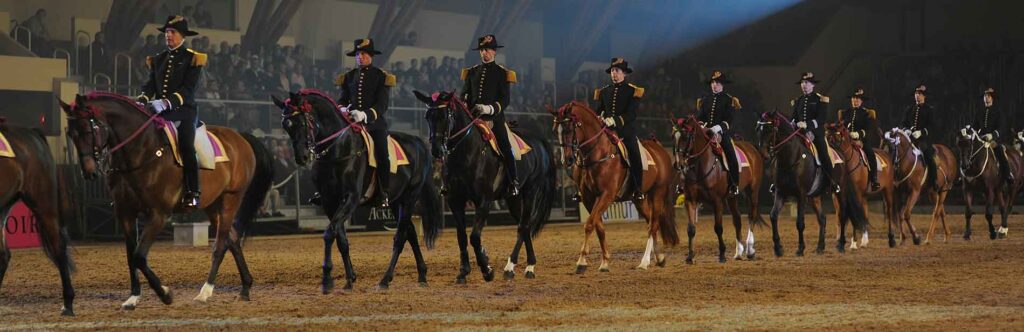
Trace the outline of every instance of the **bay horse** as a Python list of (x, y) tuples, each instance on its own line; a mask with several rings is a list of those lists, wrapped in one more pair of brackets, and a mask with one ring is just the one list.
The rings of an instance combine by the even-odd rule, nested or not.
[[(164, 285), (148, 263), (149, 252), (169, 215), (176, 212), (185, 212), (179, 205), (182, 188), (182, 168), (175, 163), (170, 143), (161, 126), (173, 125), (146, 110), (130, 98), (115, 94), (95, 92), (87, 95), (76, 95), (73, 105), (59, 102), (68, 119), (67, 134), (78, 151), (80, 167), (86, 179), (95, 179), (102, 173), (106, 174), (107, 186), (112, 196), (115, 218), (124, 227), (131, 295), (120, 307), (124, 310), (134, 310), (142, 293), (137, 272), (141, 272), (162, 302), (168, 305), (174, 300), (170, 289)], [(215, 170), (200, 170), (201, 187), (204, 192), (200, 206), (216, 230), (216, 239), (213, 246), (212, 263), (205, 283), (194, 300), (205, 302), (213, 293), (216, 276), (226, 252), (230, 251), (239, 270), (241, 281), (240, 299), (247, 302), (253, 280), (242, 252), (242, 241), (272, 183), (273, 173), (272, 155), (254, 136), (223, 127), (208, 126), (208, 131), (219, 137), (229, 161), (218, 163)]]
[(613, 202), (632, 201), (640, 214), (648, 223), (647, 245), (638, 269), (648, 269), (653, 252), (658, 267), (666, 264), (665, 255), (656, 248), (656, 237), (660, 236), (664, 246), (676, 246), (679, 240), (674, 217), (674, 189), (679, 176), (672, 166), (670, 154), (654, 139), (641, 140), (641, 144), (650, 152), (655, 164), (646, 170), (640, 188), (646, 197), (642, 200), (632, 200), (628, 192), (626, 159), (617, 149), (618, 136), (606, 126), (599, 116), (583, 102), (572, 101), (554, 110), (549, 107), (548, 111), (554, 116), (553, 127), (562, 148), (563, 165), (571, 168), (571, 176), (578, 187), (582, 201), (590, 215), (584, 227), (585, 235), (577, 263), (576, 273), (581, 274), (587, 271), (590, 235), (596, 231), (602, 252), (602, 261), (599, 271), (608, 273), (611, 253), (608, 247), (602, 215)]
[(34, 216), (42, 248), (59, 272), (62, 286), (63, 304), (61, 315), (74, 316), (73, 304), (75, 295), (71, 277), (75, 267), (68, 251), (70, 242), (63, 216), (67, 216), (68, 212), (61, 203), (66, 197), (61, 194), (64, 190), (58, 180), (57, 170), (45, 137), (41, 131), (7, 124), (0, 118), (0, 131), (6, 139), (5, 148), (14, 153), (14, 157), (0, 157), (0, 285), (2, 285), (11, 257), (4, 231), (9, 213), (14, 205), (20, 200), (25, 204)]
[[(887, 225), (889, 236), (893, 236), (895, 227), (897, 227), (895, 213), (895, 189), (893, 165), (889, 156), (884, 150), (873, 147), (865, 147), (862, 141), (853, 140), (850, 136), (850, 129), (842, 122), (826, 125), (826, 135), (830, 145), (834, 146), (844, 161), (842, 169), (849, 183), (848, 199), (856, 199), (857, 205), (863, 209), (843, 214), (844, 218), (839, 221), (839, 226), (837, 250), (843, 252), (847, 241), (846, 232), (846, 224), (852, 220), (854, 228), (853, 233), (849, 240), (851, 250), (866, 247), (869, 241), (867, 225), (870, 225), (867, 218), (869, 205), (868, 196), (881, 196), (883, 204), (883, 217)], [(863, 153), (875, 153), (877, 161), (886, 166), (876, 170), (879, 186), (878, 190), (871, 190), (869, 186), (868, 173), (868, 162)], [(855, 236), (859, 231), (861, 235), (859, 244)]]
[(742, 140), (734, 139), (734, 147), (747, 156), (748, 167), (740, 167), (738, 188), (748, 197), (750, 206), (746, 247), (742, 239), (742, 226), (738, 198), (728, 194), (728, 172), (716, 156), (715, 152), (722, 153), (722, 148), (719, 144), (719, 140), (694, 115), (675, 120), (674, 132), (673, 165), (679, 171), (681, 184), (680, 191), (685, 194), (688, 217), (688, 255), (685, 262), (693, 264), (693, 238), (696, 232), (695, 226), (698, 216), (698, 208), (701, 203), (709, 204), (713, 209), (715, 220), (714, 228), (719, 242), (719, 262), (725, 263), (725, 244), (722, 237), (723, 230), (722, 217), (724, 207), (728, 206), (731, 213), (735, 230), (736, 250), (734, 259), (740, 260), (743, 256), (752, 261), (755, 257), (753, 226), (765, 224), (758, 211), (758, 200), (760, 188), (763, 178), (763, 161), (759, 152), (751, 143)]
[[(774, 204), (770, 214), (775, 256), (782, 257), (783, 251), (778, 231), (778, 219), (787, 198), (791, 198), (797, 201), (796, 224), (799, 236), (799, 245), (795, 256), (803, 256), (806, 248), (804, 237), (804, 216), (806, 207), (809, 203), (816, 217), (819, 227), (818, 243), (815, 252), (822, 255), (825, 250), (825, 240), (826, 218), (822, 209), (821, 196), (810, 197), (806, 196), (815, 179), (816, 165), (809, 146), (810, 138), (796, 128), (790, 120), (777, 111), (763, 112), (756, 126), (756, 144), (762, 154), (768, 157), (768, 164), (775, 164), (771, 175), (774, 182), (773, 188)], [(834, 167), (832, 176), (840, 186), (840, 193), (833, 195), (833, 203), (840, 221), (844, 218), (843, 213), (846, 201), (837, 199), (846, 191), (845, 175), (840, 171), (841, 167)]]
[[(921, 239), (911, 221), (912, 210), (923, 191), (927, 191), (934, 204), (930, 228), (934, 229), (937, 222), (942, 221), (948, 239), (950, 233), (944, 219), (946, 214), (944, 204), (947, 194), (952, 187), (957, 175), (951, 171), (957, 164), (957, 159), (949, 148), (941, 144), (932, 144), (935, 150), (937, 173), (935, 187), (925, 183), (927, 170), (923, 153), (919, 152), (912, 142), (908, 131), (898, 128), (894, 128), (884, 134), (894, 166), (894, 177), (898, 192), (898, 197), (906, 197), (901, 207), (897, 206), (897, 222), (900, 226), (901, 245), (906, 242), (906, 235), (901, 224), (906, 224), (910, 232), (914, 245), (921, 244)], [(889, 240), (890, 247), (895, 246), (894, 235), (890, 235)], [(964, 232), (965, 239), (969, 237), (969, 232)]]
[(504, 268), (503, 278), (509, 280), (514, 279), (520, 248), (525, 244), (527, 257), (526, 278), (535, 278), (535, 267), (537, 260), (533, 245), (533, 240), (548, 220), (553, 205), (556, 200), (557, 171), (551, 146), (546, 140), (534, 136), (517, 133), (532, 149), (516, 161), (522, 189), (519, 195), (510, 196), (506, 181), (501, 181), (505, 174), (500, 157), (489, 145), (488, 134), (477, 126), (483, 122), (480, 115), (473, 114), (464, 102), (452, 92), (438, 92), (428, 96), (418, 91), (413, 91), (418, 100), (427, 105), (426, 119), (429, 125), (429, 136), (432, 154), (441, 161), (447, 201), (456, 222), (460, 256), (460, 270), (455, 283), (464, 284), (471, 269), (467, 247), (465, 207), (470, 200), (475, 208), (475, 219), (469, 239), (475, 251), (476, 261), (485, 281), (492, 281), (495, 273), (488, 263), (489, 259), (481, 241), (481, 234), (494, 201), (504, 199), (512, 217), (517, 223), (517, 240)]
[[(962, 185), (965, 202), (965, 222), (964, 239), (969, 239), (971, 232), (971, 224), (973, 200), (973, 194), (980, 193), (985, 199), (985, 216), (988, 223), (990, 238), (1005, 237), (1008, 227), (1007, 221), (1009, 213), (1009, 208), (1013, 203), (1010, 199), (1009, 191), (1013, 190), (1013, 183), (1007, 183), (1000, 174), (996, 154), (998, 152), (994, 145), (983, 140), (975, 129), (968, 126), (961, 129), (957, 138), (957, 147), (959, 151), (959, 172), (962, 179)], [(993, 224), (993, 207), (997, 203), (1001, 215), (1002, 223), (997, 229)], [(925, 240), (926, 244), (931, 237), (934, 226), (933, 224)], [(946, 233), (946, 241), (950, 237), (949, 230), (943, 223)], [(1007, 149), (1007, 162), (1010, 162), (1011, 149)]]
[[(289, 92), (289, 98), (283, 101), (272, 95), (273, 103), (282, 110), (282, 127), (289, 135), (297, 164), (301, 166), (312, 165), (314, 183), (321, 196), (322, 207), (330, 222), (324, 233), (324, 256), (322, 268), (321, 292), (329, 295), (334, 287), (331, 247), (336, 242), (344, 265), (346, 281), (344, 290), (351, 290), (357, 277), (351, 258), (345, 225), (359, 206), (378, 206), (381, 195), (376, 194), (375, 171), (381, 171), (370, 167), (368, 159), (371, 155), (362, 135), (366, 128), (338, 110), (338, 106), (333, 99), (317, 89), (304, 89), (297, 93)], [(416, 136), (394, 132), (389, 135), (403, 148), (409, 165), (399, 166), (394, 162), (390, 163), (398, 170), (392, 175), (388, 190), (391, 201), (389, 205), (398, 225), (393, 241), (392, 254), (387, 270), (377, 285), (378, 289), (388, 289), (393, 278), (398, 259), (406, 243), (410, 244), (415, 258), (420, 286), (427, 286), (427, 270), (412, 219), (418, 203), (422, 201), (421, 215), (424, 243), (431, 249), (443, 226), (442, 206), (433, 182), (431, 161), (425, 143)], [(374, 142), (374, 144), (390, 144), (387, 142)]]

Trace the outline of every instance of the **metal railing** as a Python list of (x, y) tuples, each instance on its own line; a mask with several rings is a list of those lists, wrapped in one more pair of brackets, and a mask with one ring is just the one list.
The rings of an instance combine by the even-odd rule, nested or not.
[(66, 75), (68, 76), (72, 75), (72, 66), (71, 64), (72, 60), (70, 52), (64, 49), (56, 48), (52, 54), (52, 58), (58, 59), (58, 54), (63, 54), (66, 60)]
[(131, 56), (127, 53), (119, 52), (114, 55), (113, 83), (114, 87), (114, 91), (118, 91), (117, 89), (122, 86), (118, 83), (120, 77), (119, 72), (120, 66), (119, 65), (122, 58), (127, 60), (127, 81), (126, 86), (128, 87), (126, 93), (131, 95), (132, 83), (132, 69), (133, 69)]
[[(110, 76), (102, 73), (95, 73), (92, 78), (92, 90), (100, 90), (100, 86), (107, 86), (105, 91), (109, 92), (113, 91), (114, 86), (113, 85), (113, 81)], [(98, 81), (100, 79), (104, 79), (107, 83), (104, 85), (99, 84)], [(83, 90), (87, 87), (83, 86), (82, 88)]]
[(88, 72), (86, 77), (91, 77), (93, 74), (93, 42), (93, 36), (86, 31), (82, 30), (78, 30), (75, 35), (74, 39), (75, 57), (76, 64), (74, 73), (81, 76), (81, 61), (80, 52), (82, 48), (79, 43), (79, 36), (85, 36), (88, 44)]
[(23, 30), (27, 32), (27, 48), (32, 52), (32, 31), (26, 27), (20, 25), (16, 25), (18, 26), (13, 27), (15, 41), (20, 42), (20, 32)]

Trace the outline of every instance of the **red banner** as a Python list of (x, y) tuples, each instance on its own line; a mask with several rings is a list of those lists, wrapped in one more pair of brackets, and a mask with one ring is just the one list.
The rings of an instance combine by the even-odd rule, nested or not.
[(17, 202), (11, 210), (4, 225), (4, 231), (9, 248), (19, 248), (36, 247), (40, 246), (37, 224), (35, 217), (32, 213), (22, 202)]

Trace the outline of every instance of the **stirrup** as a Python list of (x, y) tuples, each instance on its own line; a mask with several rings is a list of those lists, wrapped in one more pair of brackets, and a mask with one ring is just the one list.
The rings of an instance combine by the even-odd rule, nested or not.
[(310, 204), (317, 205), (321, 205), (322, 201), (322, 197), (319, 191), (313, 193), (312, 197), (311, 197), (306, 201)]
[(739, 187), (735, 184), (729, 184), (728, 187), (728, 194), (731, 196), (735, 196), (739, 195)]
[(518, 189), (520, 185), (517, 179), (513, 179), (511, 183), (511, 188), (509, 188), (511, 196), (518, 196), (519, 194), (519, 189)]
[(387, 192), (383, 191), (381, 193), (382, 197), (380, 207), (382, 208), (386, 208), (390, 207), (389, 198)]
[(198, 208), (200, 199), (200, 192), (196, 191), (187, 191), (182, 197), (181, 204), (186, 208), (194, 209)]
[(646, 197), (642, 191), (637, 190), (633, 192), (633, 196), (632, 194), (634, 200), (644, 200)]

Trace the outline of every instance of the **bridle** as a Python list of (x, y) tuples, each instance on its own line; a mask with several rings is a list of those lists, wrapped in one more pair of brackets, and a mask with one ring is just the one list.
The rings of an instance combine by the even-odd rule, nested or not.
[[(903, 154), (910, 153), (914, 158), (914, 163), (911, 167), (911, 170), (901, 179), (894, 183), (898, 185), (910, 178), (916, 169), (920, 158), (915, 155), (914, 152), (915, 146), (909, 141), (909, 134), (907, 130), (903, 130), (899, 128), (894, 128), (885, 134), (885, 138), (892, 146), (891, 152), (894, 166), (894, 174), (899, 171), (899, 166), (901, 163), (901, 158)], [(906, 149), (906, 152), (900, 153), (900, 146), (903, 142), (905, 139), (910, 146)]]
[(552, 130), (555, 131), (559, 141), (558, 145), (564, 149), (566, 145), (563, 132), (566, 128), (571, 128), (571, 142), (568, 144), (571, 156), (567, 159), (562, 155), (562, 163), (568, 168), (570, 164), (583, 168), (587, 168), (611, 159), (615, 158), (615, 153), (613, 152), (602, 158), (588, 164), (583, 161), (583, 156), (588, 156), (593, 152), (595, 148), (585, 150), (586, 146), (592, 144), (603, 135), (607, 135), (613, 144), (618, 144), (618, 137), (603, 122), (598, 115), (591, 110), (583, 108), (601, 124), (599, 130), (587, 139), (580, 142), (579, 138), (583, 123), (574, 109), (580, 106), (574, 101), (559, 109), (553, 121), (553, 125)]
[[(355, 133), (364, 130), (363, 126), (357, 123), (353, 120), (347, 114), (339, 112), (337, 104), (330, 98), (317, 91), (307, 90), (303, 90), (297, 95), (304, 97), (299, 105), (294, 105), (291, 98), (284, 100), (285, 110), (282, 114), (282, 122), (289, 121), (294, 121), (294, 119), (301, 117), (300, 123), (302, 123), (306, 135), (305, 144), (305, 148), (314, 160), (319, 160), (323, 157), (339, 142), (341, 137), (348, 133), (351, 128)], [(329, 101), (332, 107), (340, 118), (346, 123), (342, 128), (321, 140), (317, 141), (316, 137), (320, 129), (319, 123), (314, 120), (313, 111), (313, 107), (307, 97), (311, 95), (319, 96)], [(291, 128), (287, 124), (285, 128)]]
[[(689, 170), (690, 166), (690, 161), (701, 156), (714, 146), (715, 150), (722, 148), (708, 134), (706, 130), (703, 130), (704, 126), (695, 116), (691, 115), (684, 119), (679, 119), (673, 129), (674, 142), (673, 149), (674, 160), (673, 165), (675, 169), (685, 172)], [(700, 132), (706, 143), (703, 146), (699, 151), (691, 154), (689, 152), (693, 150), (693, 143), (696, 132)], [(706, 172), (705, 177), (717, 167), (717, 162)], [(688, 143), (685, 148), (681, 143), (684, 134)]]
[[(776, 111), (762, 114), (762, 119), (756, 123), (756, 130), (758, 134), (756, 138), (758, 147), (766, 148), (768, 156), (768, 164), (776, 163), (777, 153), (777, 149), (797, 137), (802, 138), (805, 142), (811, 140)], [(780, 123), (785, 123), (793, 132), (779, 142), (778, 136)], [(770, 142), (763, 142), (761, 133), (767, 125), (771, 127), (771, 138)], [(764, 147), (765, 143), (770, 143), (770, 145)]]
[[(159, 113), (149, 114), (133, 101), (129, 100), (128, 103), (138, 111), (149, 116), (145, 122), (137, 128), (125, 139), (111, 147), (107, 138), (101, 139), (99, 133), (113, 134), (109, 125), (98, 119), (100, 109), (92, 105), (78, 105), (77, 103), (70, 105), (71, 112), (67, 117), (69, 123), (75, 121), (88, 121), (89, 134), (92, 138), (92, 151), (78, 151), (79, 159), (83, 157), (92, 157), (96, 162), (97, 166), (101, 173), (110, 174), (117, 172), (129, 171), (137, 168), (125, 167), (124, 169), (110, 168), (108, 162), (113, 154), (123, 148), (129, 143), (135, 140), (148, 128), (151, 123), (156, 122), (159, 127), (172, 125), (170, 122), (158, 117)], [(92, 94), (86, 97), (91, 98), (95, 96), (110, 96), (116, 99), (128, 100), (123, 96), (109, 94)], [(151, 159), (138, 165), (140, 167), (162, 156), (161, 152), (157, 151)], [(67, 126), (66, 133), (70, 138), (73, 131), (72, 126)], [(112, 136), (117, 139), (116, 133)]]
[[(957, 145), (961, 150), (961, 159), (960, 174), (968, 181), (972, 181), (982, 175), (989, 163), (990, 155), (994, 155), (994, 148), (992, 144), (981, 139), (976, 129), (968, 127), (961, 129), (961, 139), (966, 140), (969, 144), (965, 152), (964, 147)], [(977, 174), (973, 175), (967, 175), (966, 172), (973, 166), (975, 157), (984, 150), (985, 158)], [(975, 150), (975, 143), (981, 143), (979, 147)]]

